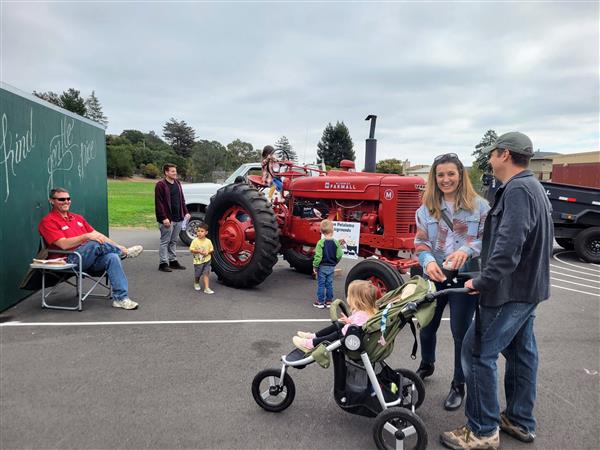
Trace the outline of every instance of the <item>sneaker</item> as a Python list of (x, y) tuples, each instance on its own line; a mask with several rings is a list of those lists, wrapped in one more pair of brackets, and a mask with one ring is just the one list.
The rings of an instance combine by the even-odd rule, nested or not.
[(128, 248), (126, 258), (135, 258), (140, 255), (143, 251), (143, 247), (140, 245), (135, 245), (133, 246)]
[(160, 263), (159, 266), (158, 270), (160, 271), (167, 272), (172, 272), (172, 270), (167, 263)]
[(128, 298), (125, 298), (121, 300), (115, 300), (112, 302), (112, 306), (116, 308), (120, 308), (128, 310), (132, 310), (137, 308), (139, 304), (135, 302)]
[(206, 288), (202, 291), (206, 294), (214, 294), (214, 291), (209, 288)]
[(512, 437), (522, 442), (529, 443), (533, 442), (536, 436), (535, 433), (527, 431), (526, 429), (514, 423), (509, 420), (504, 411), (500, 415), (500, 430), (506, 433)]
[(314, 333), (299, 331), (297, 332), (297, 336), (298, 336), (304, 339), (313, 339), (316, 337)]
[(304, 339), (298, 336), (294, 336), (292, 340), (295, 347), (301, 350), (306, 353), (311, 351), (314, 347), (311, 339)]
[(175, 260), (169, 262), (169, 266), (171, 269), (180, 270), (186, 270), (186, 267), (181, 265), (177, 260)]
[(198, 283), (194, 283), (194, 288), (196, 291), (200, 291), (201, 289), (200, 284)]
[(323, 303), (321, 303), (317, 301), (316, 300), (313, 304), (313, 307), (320, 309), (324, 309), (325, 308), (325, 304)]
[(332, 301), (331, 300), (327, 300), (325, 303), (326, 308), (330, 308), (332, 303)]
[(447, 447), (454, 450), (498, 450), (500, 445), (499, 433), (497, 429), (495, 433), (489, 436), (479, 437), (472, 433), (472, 431), (466, 426), (459, 427), (461, 428), (440, 434), (440, 442)]

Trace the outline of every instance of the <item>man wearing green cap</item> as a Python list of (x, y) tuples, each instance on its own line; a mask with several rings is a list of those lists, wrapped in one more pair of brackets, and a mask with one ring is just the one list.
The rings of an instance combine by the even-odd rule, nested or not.
[[(553, 227), (550, 204), (543, 188), (528, 167), (533, 151), (532, 142), (524, 133), (510, 132), (500, 136), (487, 150), (494, 176), (502, 183), (495, 195), (495, 202), (486, 219), (481, 251), (482, 271), (478, 277), (467, 282), (464, 286), (480, 292), (480, 302), (475, 319), (464, 337), (462, 351), (462, 364), (467, 386), (466, 425), (440, 435), (441, 443), (452, 449), (483, 449), (498, 448), (500, 443), (498, 428), (522, 442), (534, 442), (536, 422), (533, 413), (535, 401), (538, 355), (533, 328), (536, 305), (550, 296), (549, 265), (553, 244)], [(497, 393), (497, 359), (501, 352), (506, 359), (504, 384), (506, 396), (506, 409), (501, 413)]]

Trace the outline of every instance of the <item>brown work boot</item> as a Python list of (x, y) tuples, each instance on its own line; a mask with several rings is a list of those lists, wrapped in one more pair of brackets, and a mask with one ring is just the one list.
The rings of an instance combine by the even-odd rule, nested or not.
[(535, 433), (527, 431), (526, 429), (510, 421), (507, 416), (505, 412), (502, 412), (500, 416), (500, 429), (514, 438), (526, 443), (530, 443), (534, 441), (536, 436)]
[(463, 426), (458, 429), (442, 433), (440, 436), (440, 442), (447, 447), (454, 450), (498, 450), (500, 443), (498, 430), (493, 434), (489, 436), (481, 437), (476, 436), (467, 426)]

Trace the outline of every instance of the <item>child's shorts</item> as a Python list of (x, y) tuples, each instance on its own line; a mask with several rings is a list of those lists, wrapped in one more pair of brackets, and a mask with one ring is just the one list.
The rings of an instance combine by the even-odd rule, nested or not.
[(194, 265), (194, 269), (195, 277), (198, 278), (204, 275), (209, 275), (211, 267), (211, 263), (209, 260), (208, 262), (200, 264), (196, 264)]

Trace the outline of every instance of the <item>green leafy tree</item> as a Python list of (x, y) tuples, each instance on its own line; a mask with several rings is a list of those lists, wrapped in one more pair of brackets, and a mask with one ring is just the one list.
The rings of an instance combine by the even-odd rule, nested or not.
[(63, 107), (62, 102), (59, 96), (55, 93), (51, 91), (43, 92), (39, 92), (33, 91), (33, 95), (37, 96), (37, 97), (42, 99), (55, 105), (61, 107)]
[(483, 193), (483, 188), (481, 178), (483, 174), (483, 173), (475, 164), (469, 169), (468, 170), (469, 178), (474, 188), (477, 192)]
[(154, 179), (160, 176), (161, 175), (161, 171), (156, 165), (152, 163), (147, 164), (143, 166), (142, 174), (147, 178)]
[(339, 167), (339, 163), (343, 159), (355, 160), (355, 155), (353, 149), (353, 143), (348, 129), (344, 123), (338, 121), (334, 127), (330, 122), (325, 128), (321, 139), (318, 145), (318, 149), (317, 153), (319, 161), (324, 161), (326, 165), (334, 167)]
[(163, 134), (166, 140), (177, 154), (184, 157), (189, 157), (195, 142), (195, 130), (184, 121), (178, 121), (172, 118), (163, 126)]
[(80, 91), (72, 88), (67, 89), (69, 90), (63, 92), (63, 94), (59, 97), (62, 103), (62, 107), (70, 111), (82, 116), (86, 117), (86, 110), (85, 101), (80, 95)]
[(493, 130), (488, 130), (484, 135), (479, 144), (475, 145), (475, 150), (472, 154), (476, 158), (473, 164), (473, 166), (480, 170), (483, 173), (492, 171), (490, 167), (489, 162), (488, 154), (483, 150), (497, 140), (497, 133)]
[(144, 133), (138, 130), (134, 130), (130, 129), (131, 130), (125, 130), (119, 135), (122, 137), (126, 139), (132, 144), (136, 144), (141, 143), (144, 141), (144, 137), (145, 137)]
[(150, 131), (144, 135), (145, 142), (146, 146), (154, 150), (163, 150), (171, 147), (164, 141), (153, 131)]
[(376, 172), (380, 173), (397, 174), (403, 175), (404, 163), (397, 159), (393, 158), (391, 159), (387, 159), (377, 162), (376, 167)]
[(85, 101), (85, 116), (90, 119), (103, 125), (106, 126), (108, 125), (108, 119), (103, 113), (102, 107), (98, 99), (95, 94), (94, 90), (90, 95)]
[(134, 171), (134, 164), (131, 152), (132, 152), (132, 148), (131, 144), (126, 144), (107, 147), (107, 175), (114, 177), (131, 176)]
[(289, 156), (290, 160), (296, 163), (298, 162), (297, 154), (294, 150), (286, 136), (281, 136), (274, 146), (276, 151), (283, 151)]
[(212, 175), (215, 170), (222, 170), (225, 166), (227, 149), (220, 143), (216, 141), (200, 140), (193, 146), (191, 159), (189, 163), (188, 174), (193, 181), (200, 182), (212, 182)]
[(255, 149), (251, 143), (245, 142), (237, 139), (226, 145), (226, 150), (225, 163), (222, 169), (228, 171), (233, 171), (242, 164), (245, 163), (260, 161), (260, 151)]

